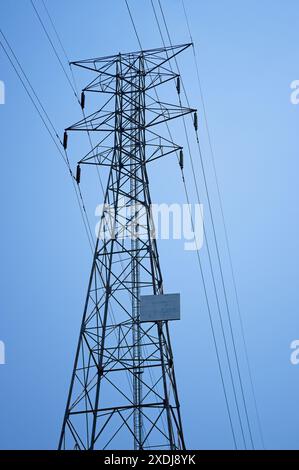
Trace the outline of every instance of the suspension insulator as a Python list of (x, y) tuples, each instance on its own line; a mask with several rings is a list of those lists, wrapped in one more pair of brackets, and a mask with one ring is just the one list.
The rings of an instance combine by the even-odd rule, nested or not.
[(81, 96), (81, 105), (82, 111), (85, 107), (85, 95), (84, 91), (82, 91)]
[(76, 176), (76, 180), (77, 184), (80, 184), (81, 178), (81, 168), (79, 164), (77, 165)]
[(64, 132), (63, 145), (63, 146), (65, 150), (67, 149), (68, 139), (68, 135), (66, 131)]
[(184, 167), (184, 158), (183, 151), (181, 148), (179, 156), (179, 164), (182, 171)]
[(180, 95), (181, 88), (180, 85), (180, 76), (177, 77), (176, 87), (178, 95)]
[(194, 125), (195, 131), (198, 131), (198, 119), (197, 112), (195, 112), (194, 115)]

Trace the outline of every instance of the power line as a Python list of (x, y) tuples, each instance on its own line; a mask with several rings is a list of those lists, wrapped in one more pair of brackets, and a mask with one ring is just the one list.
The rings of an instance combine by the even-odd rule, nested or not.
[[(86, 123), (86, 117), (85, 112), (81, 105), (79, 98), (78, 88), (70, 60), (62, 41), (57, 28), (53, 19), (48, 9), (44, 0), (42, 2), (48, 18), (52, 27), (56, 37), (63, 52), (65, 58), (70, 68), (70, 72), (72, 79), (73, 84), (72, 84), (57, 50), (54, 43), (51, 38), (46, 26), (33, 3), (31, 0), (32, 5), (36, 14), (37, 14), (39, 21), (46, 36), (62, 69), (63, 72), (67, 79), (67, 81), (71, 88), (73, 92), (80, 107), (83, 117), (83, 118)], [(98, 177), (103, 195), (104, 195), (104, 189), (102, 181), (100, 176), (98, 167), (96, 167)], [(94, 150), (89, 129), (87, 132), (90, 146), (94, 155)]]
[[(81, 103), (79, 99), (77, 86), (73, 72), (71, 67), (69, 58), (65, 48), (63, 44), (53, 19), (44, 1), (42, 0), (43, 5), (49, 20), (68, 64), (69, 64), (72, 81), (70, 79), (61, 59), (53, 41), (52, 40), (50, 35), (45, 24), (34, 3), (33, 0), (30, 0), (35, 13), (53, 51), (66, 78), (69, 85), (74, 94), (82, 112), (84, 120), (86, 121), (85, 113), (81, 106)], [(86, 218), (88, 222), (89, 230), (91, 235), (91, 239), (93, 239), (92, 233), (85, 206), (81, 189), (78, 184), (78, 189), (79, 197), (82, 201), (83, 207), (86, 214)], [(104, 194), (104, 190), (100, 175), (97, 167), (97, 172), (103, 194)], [(91, 148), (93, 152), (93, 147), (89, 130), (88, 132), (88, 136)]]
[[(212, 226), (216, 250), (221, 279), (224, 295), (227, 314), (229, 322), (230, 333), (232, 338), (233, 350), (237, 368), (238, 377), (241, 389), (241, 394), (245, 412), (246, 420), (249, 432), (251, 444), (254, 450), (254, 445), (248, 411), (245, 397), (243, 383), (241, 375), (238, 357), (236, 349), (234, 334), (232, 326), (230, 309), (229, 307), (227, 294), (220, 255), (216, 232), (213, 213), (211, 203), (206, 177), (203, 159), (199, 139), (198, 131), (199, 130), (195, 129), (196, 135), (196, 140), (200, 157), (201, 165), (204, 181), (205, 189), (207, 196), (208, 203)], [(172, 43), (169, 31), (166, 20), (162, 7), (160, 0), (158, 0), (159, 5), (170, 44)], [(197, 186), (196, 177), (193, 171), (195, 185)], [(184, 89), (185, 95), (187, 96), (185, 88)], [(177, 60), (176, 62), (177, 66), (179, 71)], [(190, 35), (190, 36), (192, 40), (192, 36)]]
[[(79, 95), (78, 88), (68, 53), (67, 54), (66, 49), (64, 46), (61, 38), (59, 34), (53, 18), (50, 13), (46, 5), (44, 0), (42, 0), (43, 5), (46, 12), (55, 34), (58, 41), (62, 50), (66, 60), (70, 67), (70, 70), (74, 86), (76, 93), (77, 100), (79, 104), (85, 123), (87, 122), (86, 114), (78, 98)], [(47, 37), (55, 53), (55, 55), (59, 60), (59, 54), (53, 42), (50, 38), (50, 35), (40, 15), (39, 16), (40, 22)], [(94, 147), (92, 143), (91, 135), (89, 130), (87, 130), (87, 133), (90, 146), (92, 152), (95, 160), (96, 158), (94, 151)], [(104, 188), (99, 171), (97, 164), (96, 169), (101, 188), (103, 196), (105, 196)], [(60, 59), (59, 62), (62, 66), (62, 62)], [(64, 67), (61, 68), (65, 71)], [(81, 192), (80, 186), (79, 188), (80, 192)]]
[(57, 28), (55, 25), (53, 18), (50, 13), (48, 8), (47, 8), (45, 0), (41, 0), (44, 8), (46, 12), (47, 16), (54, 31), (55, 35), (62, 50), (65, 58), (69, 66), (72, 79), (74, 87), (74, 90), (72, 86), (72, 88), (73, 92), (75, 89), (75, 95), (77, 99), (78, 103), (79, 101), (79, 96), (78, 89), (73, 71), (72, 67), (70, 63), (69, 57), (64, 46)]
[(189, 35), (191, 39), (192, 44), (193, 42), (192, 35), (191, 33), (191, 29), (189, 21), (186, 10), (184, 0), (182, 0), (182, 4), (185, 18)]
[[(227, 409), (230, 422), (231, 429), (233, 437), (235, 448), (237, 448), (237, 444), (230, 410), (228, 400), (221, 363), (216, 338), (212, 317), (211, 310), (208, 298), (207, 290), (205, 281), (201, 262), (198, 250), (197, 251), (197, 255), (201, 274), (204, 290), (210, 321), (216, 354), (223, 388)], [(187, 201), (189, 201), (189, 197), (187, 187), (184, 176), (183, 171), (182, 172), (182, 176), (186, 197)], [(131, 13), (130, 16), (134, 29), (138, 41), (139, 43), (139, 37), (137, 31), (133, 18)], [(190, 212), (191, 221), (194, 230), (194, 225), (192, 215)], [(168, 131), (170, 134), (170, 130), (166, 122)], [(164, 44), (163, 34), (162, 36), (162, 41)], [(160, 33), (162, 34), (160, 26), (159, 28)], [(153, 9), (154, 6), (152, 2)], [(156, 20), (157, 17), (155, 13)], [(242, 429), (242, 422), (241, 427)]]
[(71, 87), (78, 102), (80, 103), (76, 90), (69, 77), (61, 60), (57, 52), (54, 44), (50, 37), (38, 11), (33, 1), (34, 0), (30, 0), (32, 6), (41, 25), (50, 43), (59, 63), (68, 82)]
[[(246, 443), (242, 420), (240, 411), (232, 368), (228, 347), (221, 311), (218, 293), (216, 283), (212, 260), (209, 244), (208, 238), (206, 232), (205, 226), (203, 224), (204, 238), (206, 243), (209, 263), (212, 279), (214, 291), (216, 299), (217, 309), (219, 317), (226, 355), (227, 360), (229, 369), (230, 377), (233, 389), (233, 393), (237, 411), (238, 418), (241, 430), (243, 442), (246, 449)], [(186, 122), (183, 116), (183, 122), (185, 135), (187, 143), (189, 156), (190, 158), (193, 177), (195, 185), (198, 202), (200, 203), (200, 199), (198, 186), (196, 178), (195, 169), (191, 149), (190, 142), (186, 126)], [(160, 2), (159, 2), (161, 13), (163, 17), (165, 28), (167, 32), (169, 41), (172, 46), (172, 42), (170, 36), (169, 30), (167, 26), (166, 19)], [(165, 43), (157, 15), (155, 9), (153, 1), (151, 0), (152, 5), (160, 34), (163, 43)], [(190, 107), (189, 102), (185, 88), (183, 83), (183, 88), (188, 106)], [(179, 66), (177, 60), (175, 60), (177, 69), (179, 74), (180, 74)], [(180, 95), (179, 96), (179, 103), (181, 107), (182, 105)], [(203, 220), (203, 215), (201, 210), (201, 216)]]
[(125, 1), (130, 18), (133, 26), (138, 43), (141, 50), (142, 50), (142, 46), (140, 40), (136, 27), (133, 17), (131, 13), (131, 11), (127, 0), (125, 0)]
[(182, 0), (182, 4), (185, 18), (191, 42), (193, 43), (193, 54), (195, 65), (197, 78), (203, 110), (205, 125), (207, 133), (213, 170), (220, 207), (221, 216), (224, 229), (226, 247), (227, 249), (231, 274), (233, 283), (234, 292), (236, 300), (238, 315), (241, 328), (241, 332), (244, 348), (246, 361), (250, 382), (259, 431), (263, 448), (265, 449), (265, 445), (261, 423), (254, 386), (247, 345), (239, 298), (236, 281), (235, 273), (232, 258), (228, 233), (224, 212), (223, 204), (217, 172), (215, 158), (208, 121), (205, 100), (203, 94), (203, 90), (200, 77), (199, 70), (198, 60), (195, 45), (192, 37), (190, 24), (187, 13), (184, 0)]
[(63, 145), (61, 140), (56, 129), (55, 128), (53, 123), (39, 98), (31, 84), (28, 78), (28, 77), (19, 61), (10, 45), (7, 40), (7, 39), (1, 29), (1, 34), (4, 39), (5, 42), (17, 64), (30, 88), (47, 119), (56, 137), (60, 143), (62, 145)]
[[(204, 238), (206, 242), (209, 262), (213, 284), (214, 291), (216, 299), (217, 308), (219, 316), (221, 328), (226, 354), (233, 391), (240, 427), (245, 448), (246, 448), (246, 444), (243, 426), (237, 396), (235, 385), (228, 348), (221, 311), (220, 305), (212, 262), (208, 239), (206, 233), (205, 227), (203, 224)], [(191, 149), (184, 116), (183, 117), (183, 124), (191, 163), (198, 201), (200, 204), (200, 200), (197, 182), (196, 180), (194, 166)], [(163, 44), (165, 45), (163, 35), (153, 1), (151, 0), (151, 2), (155, 17)], [(164, 23), (168, 36), (170, 44), (171, 46), (172, 44), (164, 13), (160, 1), (159, 4)], [(181, 167), (183, 182), (187, 200), (189, 200), (185, 179), (183, 175), (183, 170)], [(190, 107), (184, 84), (182, 83), (188, 106)], [(180, 74), (179, 66), (176, 57), (175, 61), (178, 72)], [(179, 94), (179, 103), (182, 107), (182, 103)], [(201, 263), (198, 251), (197, 254), (200, 263)], [(172, 137), (169, 128), (168, 129), (171, 139)], [(203, 220), (202, 209), (201, 211), (201, 216)], [(190, 217), (192, 220), (192, 215), (190, 211)], [(194, 225), (192, 221), (193, 227), (194, 231)]]
[[(93, 240), (92, 234), (87, 214), (83, 197), (80, 185), (75, 185), (74, 181), (73, 179), (73, 184), (75, 188), (78, 193), (77, 197), (79, 201), (81, 200), (83, 211), (86, 215), (87, 223), (88, 228), (91, 235), (90, 239)], [(70, 63), (69, 58), (64, 47), (54, 23), (53, 19), (51, 17), (49, 12), (46, 7), (45, 3), (43, 2), (45, 8), (53, 28), (58, 39), (65, 56), (68, 63)], [(81, 107), (80, 102), (78, 98), (78, 91), (76, 82), (75, 77), (73, 73), (71, 65), (70, 64), (70, 69), (76, 93), (77, 100), (80, 106), (83, 116), (83, 117), (86, 122), (86, 116), (84, 111)], [(104, 196), (104, 190), (103, 186), (97, 165), (96, 169), (102, 191)], [(87, 131), (90, 145), (92, 151), (94, 150), (91, 139), (90, 133), (91, 132)], [(89, 241), (92, 253), (94, 253), (95, 246), (94, 242)], [(110, 313), (113, 320), (115, 321), (115, 318), (113, 310), (111, 306), (109, 306)], [(59, 55), (53, 43), (50, 39), (50, 43), (54, 49), (56, 57), (60, 56)], [(41, 17), (39, 17), (48, 38), (49, 40), (50, 36), (46, 31), (46, 28), (42, 21)], [(127, 379), (131, 388), (132, 386), (130, 379), (131, 377), (127, 373)], [(121, 263), (123, 267), (123, 265), (121, 259)], [(58, 62), (61, 63), (61, 61)]]
[[(235, 403), (244, 445), (246, 449), (246, 443), (240, 411), (232, 368), (228, 348), (220, 306), (220, 304), (212, 261), (208, 238), (206, 232), (205, 225), (203, 224), (204, 239), (206, 243), (209, 263), (212, 279), (213, 287), (216, 299), (217, 309), (219, 317), (221, 329), (229, 371), (231, 382), (233, 389), (233, 394)], [(196, 179), (194, 166), (190, 143), (190, 142), (186, 126), (186, 122), (183, 115), (183, 122), (185, 137), (186, 138), (189, 156), (191, 163), (193, 177), (195, 184), (198, 202), (200, 205), (200, 199), (198, 187)], [(163, 44), (165, 45), (165, 42), (156, 11), (153, 0), (151, 2), (155, 17)], [(185, 179), (183, 169), (181, 168), (183, 183), (187, 201), (189, 201), (189, 197)], [(197, 249), (197, 255), (200, 266), (200, 270), (202, 271), (201, 260)], [(194, 231), (194, 225), (192, 215), (190, 210), (190, 216)], [(188, 106), (190, 106), (185, 89), (183, 84)], [(175, 60), (178, 72), (180, 74), (179, 66), (176, 60)], [(182, 103), (179, 94), (179, 103), (182, 107)], [(201, 208), (201, 217), (203, 223), (203, 214)], [(168, 129), (171, 139), (172, 137), (169, 128)], [(163, 10), (161, 12), (163, 15), (165, 21)], [(210, 307), (208, 312), (211, 314)], [(167, 27), (167, 31), (169, 35), (169, 31)], [(170, 35), (169, 36), (170, 43), (171, 42)], [(203, 278), (203, 282), (205, 285), (205, 281)], [(205, 286), (203, 290), (207, 290)]]
[[(2, 30), (0, 30), (1, 35), (7, 45), (8, 49), (6, 49), (4, 44), (0, 39), (0, 44), (3, 50), (28, 96), (52, 140), (59, 153), (67, 167), (69, 173), (71, 177), (72, 183), (76, 194), (77, 200), (86, 232), (88, 238), (89, 244), (91, 244), (89, 232), (91, 231), (87, 221), (85, 219), (85, 213), (87, 218), (82, 196), (78, 190), (74, 182), (74, 178), (68, 159), (67, 153), (62, 151), (56, 140), (57, 139), (61, 145), (61, 141), (50, 117), (37, 94), (14, 51), (8, 41)], [(82, 201), (83, 206), (81, 208), (80, 198)], [(22, 73), (24, 78), (23, 79), (21, 73)], [(45, 117), (41, 114), (44, 113)], [(50, 127), (47, 123), (48, 120)], [(15, 65), (13, 57), (16, 63)], [(17, 67), (19, 67), (20, 73)], [(26, 84), (27, 81), (28, 87)]]
[[(48, 17), (66, 60), (70, 67), (70, 70), (73, 82), (73, 86), (70, 87), (74, 91), (83, 116), (83, 120), (86, 122), (87, 118), (84, 110), (78, 98), (79, 94), (78, 92), (78, 88), (68, 53), (67, 53), (57, 29), (54, 20), (45, 4), (44, 0), (42, 2)], [(57, 59), (62, 67), (64, 74), (66, 74), (62, 61), (59, 56), (59, 54), (43, 21), (40, 15), (38, 15), (39, 20), (54, 52)], [(96, 166), (96, 170), (103, 196), (105, 197), (105, 192), (97, 164)], [(90, 147), (95, 159), (94, 148), (89, 130), (87, 132)], [(85, 206), (80, 185), (78, 185), (78, 190), (80, 198), (85, 212), (86, 212)], [(115, 323), (115, 315), (110, 304), (109, 308), (111, 316)], [(127, 373), (127, 380), (132, 388), (132, 381), (131, 376)], [(124, 270), (123, 262), (120, 258), (120, 262), (123, 270)], [(92, 252), (95, 247), (94, 243), (93, 245)], [(70, 84), (70, 80), (68, 78), (68, 84)], [(87, 212), (86, 215), (87, 218)]]
[(63, 44), (57, 29), (52, 18), (44, 0), (41, 0), (44, 8), (47, 14), (49, 20), (51, 24), (56, 36), (59, 43), (63, 52), (67, 62), (69, 63), (69, 58), (65, 48)]
[[(0, 39), (0, 43), (3, 50), (13, 68), (21, 83), (37, 112), (50, 136), (63, 159), (66, 162), (65, 158), (54, 137), (46, 121), (38, 107), (35, 102), (26, 84), (6, 49), (2, 41)], [(12, 49), (7, 40), (7, 39), (2, 30), (0, 30), (0, 34), (1, 34), (10, 50), (12, 51)], [(56, 131), (54, 128), (52, 123), (47, 114), (46, 115), (51, 127), (54, 129), (55, 135), (57, 135)], [(30, 87), (33, 91), (34, 97), (36, 94), (31, 86), (30, 82), (28, 80), (28, 76), (24, 75), (26, 80), (29, 84)], [(20, 65), (19, 61), (17, 61), (14, 52), (13, 54), (14, 57), (22, 72), (23, 70)]]

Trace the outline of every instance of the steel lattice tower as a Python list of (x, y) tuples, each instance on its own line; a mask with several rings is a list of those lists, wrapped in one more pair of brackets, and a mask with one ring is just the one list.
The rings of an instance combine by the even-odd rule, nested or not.
[(182, 148), (153, 131), (154, 126), (195, 111), (191, 109), (158, 101), (155, 88), (174, 79), (179, 93), (179, 77), (169, 66), (169, 61), (191, 44), (143, 51), (74, 62), (76, 66), (92, 71), (95, 76), (82, 92), (82, 104), (83, 108), (87, 91), (108, 94), (108, 100), (102, 108), (65, 130), (93, 132), (100, 136), (100, 142), (77, 164), (105, 166), (108, 171), (108, 180), (105, 195), (99, 235), (96, 244), (80, 334), (59, 445), (59, 449), (82, 449), (129, 448), (184, 449), (185, 447), (168, 325), (167, 321), (140, 323), (140, 295), (163, 295), (163, 283), (151, 211), (151, 203), (147, 165), (160, 157), (181, 152)]

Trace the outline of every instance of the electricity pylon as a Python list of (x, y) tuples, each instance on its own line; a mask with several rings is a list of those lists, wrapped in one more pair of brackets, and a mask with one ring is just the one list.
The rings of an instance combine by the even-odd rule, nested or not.
[(101, 136), (100, 141), (87, 155), (78, 162), (77, 179), (79, 184), (81, 166), (90, 164), (108, 168), (108, 178), (100, 224), (89, 282), (80, 334), (59, 445), (59, 449), (130, 449), (184, 449), (185, 447), (168, 325), (168, 321), (142, 322), (140, 318), (140, 295), (163, 295), (163, 283), (151, 211), (151, 202), (147, 166), (157, 159), (170, 154), (178, 154), (182, 166), (182, 148), (153, 131), (154, 126), (195, 111), (191, 109), (159, 101), (155, 88), (173, 79), (179, 94), (180, 78), (169, 66), (169, 61), (191, 44), (177, 46), (122, 54), (76, 62), (72, 64), (93, 72), (95, 76), (82, 92), (80, 105), (85, 106), (85, 92), (108, 93), (108, 99), (104, 106), (66, 130), (64, 142), (66, 147), (68, 131), (93, 132)]

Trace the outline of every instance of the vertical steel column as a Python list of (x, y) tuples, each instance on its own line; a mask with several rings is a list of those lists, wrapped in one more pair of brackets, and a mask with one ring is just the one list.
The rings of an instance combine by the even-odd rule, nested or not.
[(132, 129), (131, 150), (131, 183), (130, 181), (132, 211), (131, 215), (132, 219), (132, 234), (131, 247), (133, 255), (132, 260), (132, 310), (133, 324), (132, 328), (133, 336), (133, 363), (134, 371), (133, 384), (134, 404), (135, 408), (134, 413), (134, 449), (139, 450), (143, 448), (143, 431), (142, 408), (142, 370), (141, 366), (142, 358), (142, 351), (140, 327), (140, 269), (139, 262), (140, 250), (139, 229), (140, 207), (138, 200), (143, 187), (142, 180), (142, 167), (145, 151), (145, 137), (144, 133), (145, 119), (144, 94), (145, 94), (143, 57), (139, 58), (139, 70), (135, 80), (131, 86), (131, 95), (132, 99), (131, 110)]

